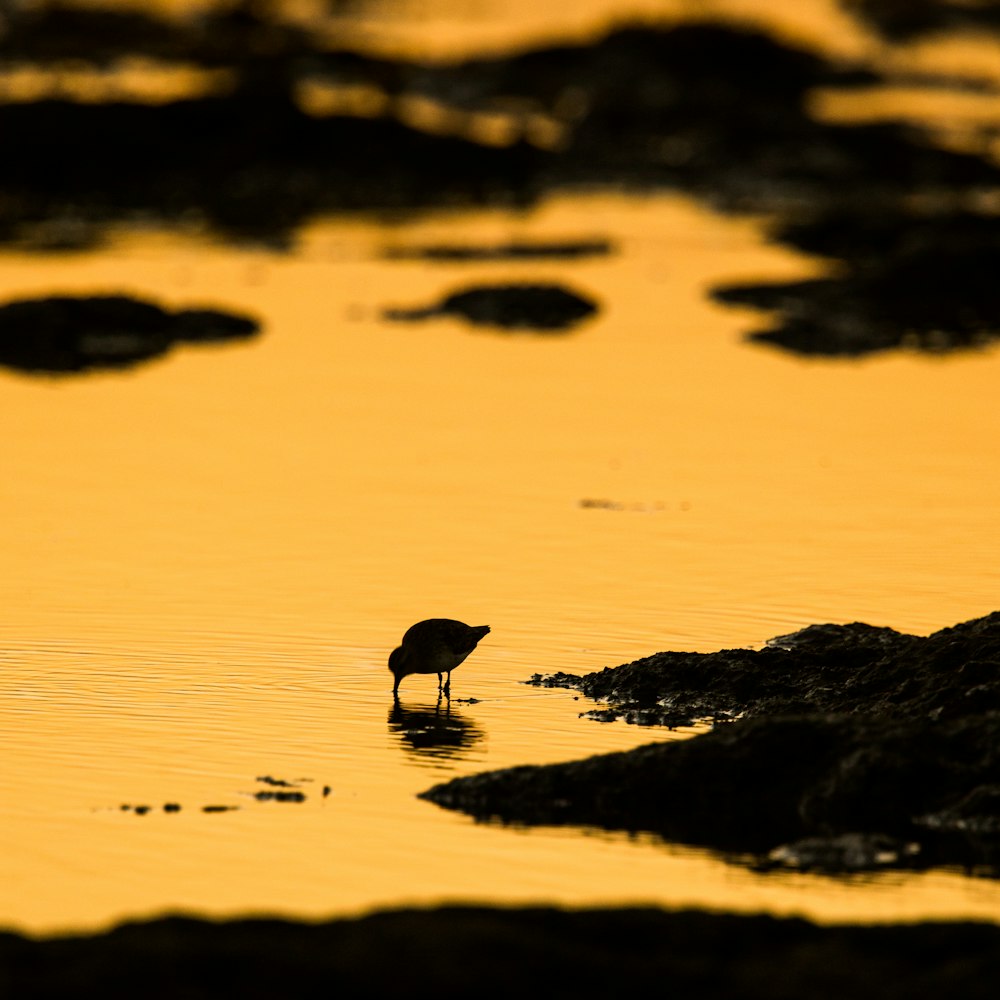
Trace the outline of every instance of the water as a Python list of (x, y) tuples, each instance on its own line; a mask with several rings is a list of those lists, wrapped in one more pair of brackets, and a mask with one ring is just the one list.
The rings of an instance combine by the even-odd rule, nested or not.
[[(481, 826), (414, 797), (435, 782), (489, 768), (564, 760), (689, 735), (580, 720), (586, 702), (519, 684), (537, 670), (587, 672), (662, 650), (749, 646), (816, 621), (862, 620), (922, 634), (996, 609), (1000, 559), (996, 350), (943, 358), (904, 353), (857, 362), (804, 362), (740, 341), (760, 317), (710, 303), (705, 291), (718, 282), (813, 275), (822, 265), (765, 242), (760, 220), (724, 218), (683, 197), (580, 194), (550, 200), (531, 212), (460, 212), (386, 224), (334, 219), (313, 225), (290, 254), (227, 247), (155, 232), (124, 232), (96, 253), (0, 258), (0, 301), (35, 293), (125, 291), (178, 305), (205, 303), (260, 315), (265, 331), (257, 343), (186, 349), (128, 372), (49, 380), (0, 371), (0, 550), (6, 555), (0, 586), (0, 923), (43, 933), (175, 910), (222, 915), (269, 912), (310, 918), (443, 900), (690, 905), (857, 920), (998, 915), (996, 884), (948, 872), (844, 879), (752, 873), (702, 851), (606, 833)], [(424, 304), (468, 283), (508, 279), (566, 281), (603, 303), (599, 318), (560, 338), (475, 331), (450, 318), (410, 326), (383, 321), (383, 308)], [(436, 702), (434, 677), (403, 681), (404, 716), (393, 715), (386, 656), (412, 622), (437, 615), (491, 625), (493, 631), (454, 675), (451, 711)], [(617, 252), (576, 262), (433, 263), (385, 258), (386, 247), (607, 237)], [(257, 802), (263, 776), (300, 781), (305, 803)], [(446, 744), (426, 748), (422, 731), (441, 725)]]

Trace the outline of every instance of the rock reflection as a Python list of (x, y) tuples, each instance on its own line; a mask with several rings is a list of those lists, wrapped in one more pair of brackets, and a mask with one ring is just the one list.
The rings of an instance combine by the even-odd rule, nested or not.
[(396, 700), (388, 715), (389, 734), (398, 735), (402, 747), (407, 756), (418, 762), (435, 763), (459, 759), (465, 756), (473, 746), (481, 741), (485, 735), (484, 731), (451, 705), (450, 700), (439, 698), (435, 706), (423, 705), (408, 708)]

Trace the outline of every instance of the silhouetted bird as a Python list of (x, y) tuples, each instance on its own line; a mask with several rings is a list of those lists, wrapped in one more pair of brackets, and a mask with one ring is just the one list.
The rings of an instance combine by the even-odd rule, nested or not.
[[(395, 678), (393, 690), (394, 697), (398, 697), (398, 687), (403, 677), (415, 673), (438, 675), (439, 689), (450, 695), (450, 672), (463, 662), (476, 647), (478, 643), (490, 630), (489, 626), (470, 626), (453, 619), (429, 619), (417, 623), (407, 630), (400, 645), (390, 654), (388, 665)], [(447, 679), (442, 686), (442, 674), (447, 674)]]

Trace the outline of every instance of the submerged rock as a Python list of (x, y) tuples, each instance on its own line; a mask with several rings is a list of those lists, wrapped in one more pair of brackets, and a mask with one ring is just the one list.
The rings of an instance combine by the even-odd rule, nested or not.
[(122, 295), (102, 296), (58, 296), (14, 301), (0, 307), (0, 365), (31, 373), (77, 373), (94, 369), (127, 367), (164, 354), (179, 342), (219, 342), (250, 337), (258, 332), (258, 322), (246, 316), (217, 310), (199, 309), (171, 311), (149, 302)]
[(597, 311), (597, 304), (582, 295), (557, 285), (543, 284), (507, 284), (476, 287), (449, 295), (437, 305), (418, 309), (391, 309), (384, 312), (387, 319), (403, 321), (416, 321), (443, 315), (459, 316), (474, 324), (501, 328), (546, 331), (562, 331), (574, 326)]

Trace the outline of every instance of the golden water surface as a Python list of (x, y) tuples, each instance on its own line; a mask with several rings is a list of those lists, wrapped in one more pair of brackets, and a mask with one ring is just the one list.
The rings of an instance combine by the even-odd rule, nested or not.
[[(127, 292), (178, 306), (207, 304), (256, 314), (264, 326), (259, 340), (222, 347), (187, 347), (127, 372), (47, 379), (0, 370), (0, 760), (0, 924), (44, 933), (174, 910), (221, 915), (262, 912), (319, 917), (391, 905), (456, 900), (695, 905), (853, 920), (1000, 915), (998, 886), (951, 871), (842, 880), (755, 874), (700, 851), (617, 835), (483, 826), (414, 797), (435, 782), (489, 768), (555, 761), (687, 735), (579, 719), (585, 701), (520, 684), (536, 671), (586, 672), (660, 651), (750, 646), (813, 622), (862, 620), (922, 634), (996, 609), (1000, 603), (999, 355), (994, 349), (942, 358), (903, 352), (859, 361), (804, 361), (741, 341), (761, 316), (712, 304), (705, 295), (714, 283), (815, 274), (823, 266), (765, 242), (759, 220), (723, 218), (684, 198), (585, 194), (551, 200), (532, 212), (445, 214), (393, 225), (333, 220), (311, 227), (291, 254), (235, 249), (153, 233), (122, 233), (99, 253), (0, 257), (0, 300), (57, 292)], [(383, 309), (423, 305), (470, 283), (508, 279), (564, 282), (601, 302), (600, 314), (567, 335), (543, 336), (474, 330), (455, 318), (391, 324)], [(490, 625), (493, 631), (454, 676), (452, 706), (436, 704), (434, 678), (407, 678), (395, 713), (385, 658), (410, 623), (437, 615)], [(614, 253), (576, 262), (430, 264), (385, 257), (387, 247), (607, 237)], [(261, 776), (299, 783), (305, 803), (257, 802)]]

